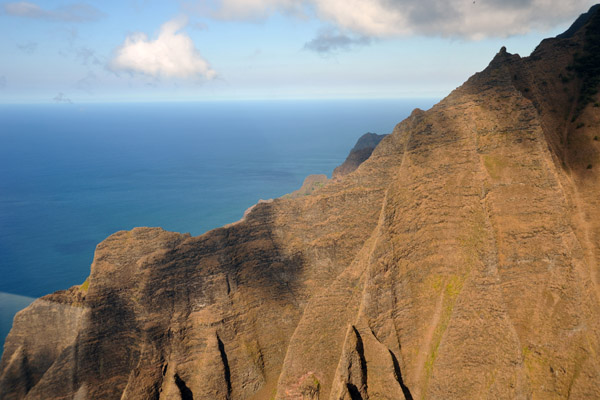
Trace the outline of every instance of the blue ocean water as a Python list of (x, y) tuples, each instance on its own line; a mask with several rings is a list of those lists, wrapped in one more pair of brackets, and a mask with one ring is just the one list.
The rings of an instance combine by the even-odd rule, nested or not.
[(147, 104), (39, 105), (0, 105), (0, 290), (3, 316), (0, 320), (0, 344), (4, 341), (13, 313), (27, 304), (23, 296), (33, 298), (83, 282), (87, 277), (96, 244), (114, 232), (139, 226), (160, 226), (166, 229), (196, 235), (239, 219), (245, 210), (259, 200), (277, 197), (299, 188), (306, 175), (318, 173), (328, 174), (345, 159), (358, 137), (367, 132), (388, 133), (416, 107), (426, 109), (435, 103), (435, 99), (397, 100), (273, 101)]

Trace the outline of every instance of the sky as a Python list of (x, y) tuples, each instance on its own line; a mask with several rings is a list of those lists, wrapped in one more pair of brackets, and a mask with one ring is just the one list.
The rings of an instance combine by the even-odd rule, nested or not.
[(587, 11), (594, 1), (577, 0), (200, 0), (42, 1), (0, 2), (0, 103), (59, 103), (291, 99), (334, 99), (441, 98), (488, 64), (503, 45), (509, 52), (527, 56), (543, 38), (551, 37), (567, 29), (578, 15)]

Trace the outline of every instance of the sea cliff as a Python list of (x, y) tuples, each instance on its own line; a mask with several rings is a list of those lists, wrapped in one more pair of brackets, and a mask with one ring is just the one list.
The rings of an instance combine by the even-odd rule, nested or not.
[(543, 41), (529, 57), (514, 56), (502, 48), (484, 71), (477, 73), (429, 111), (416, 110), (376, 146), (370, 155), (353, 170), (310, 189), (308, 193), (256, 204), (241, 221), (196, 237), (149, 227), (117, 232), (98, 245), (88, 280), (83, 285), (42, 297), (16, 316), (0, 365), (0, 398), (5, 399), (225, 399), (600, 398), (600, 218), (599, 191), (600, 111), (598, 105), (600, 12), (596, 6), (567, 34)]

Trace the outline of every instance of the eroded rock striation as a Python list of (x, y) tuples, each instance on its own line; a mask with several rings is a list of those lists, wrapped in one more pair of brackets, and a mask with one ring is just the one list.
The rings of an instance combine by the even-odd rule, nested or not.
[(0, 399), (359, 399), (600, 398), (600, 156), (600, 111), (597, 91), (598, 57), (593, 53), (600, 29), (600, 13), (595, 8), (580, 27), (566, 36), (543, 41), (529, 58), (500, 51), (488, 66), (428, 111), (416, 110), (393, 130), (356, 170), (305, 195), (258, 203), (240, 222), (195, 237), (147, 227), (116, 233), (98, 245), (88, 281), (83, 285), (43, 297), (16, 316), (0, 365)]

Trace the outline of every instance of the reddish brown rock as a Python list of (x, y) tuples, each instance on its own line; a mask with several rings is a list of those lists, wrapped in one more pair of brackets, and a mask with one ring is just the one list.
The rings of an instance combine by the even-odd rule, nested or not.
[(546, 40), (526, 59), (501, 50), (489, 66), (428, 111), (416, 110), (386, 137), (354, 172), (324, 185), (308, 195), (259, 203), (239, 222), (195, 238), (150, 227), (115, 233), (98, 246), (87, 284), (41, 298), (16, 316), (0, 365), (0, 399), (156, 399), (226, 399), (507, 398), (600, 398), (600, 223), (599, 188), (600, 113), (598, 93), (589, 98), (590, 73), (600, 66), (593, 53), (595, 34), (600, 28), (600, 14), (595, 10), (579, 30), (560, 38)]

